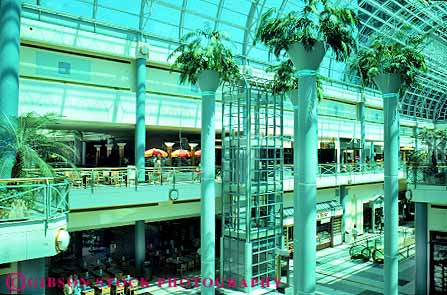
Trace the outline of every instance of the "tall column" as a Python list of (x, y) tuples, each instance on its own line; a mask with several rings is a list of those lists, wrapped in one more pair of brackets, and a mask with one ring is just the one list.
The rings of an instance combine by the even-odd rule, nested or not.
[[(21, 0), (2, 0), (0, 3), (0, 91), (0, 124), (11, 124), (15, 127), (18, 112), (19, 76), (19, 66), (20, 30)], [(0, 160), (2, 164), (0, 168), (0, 178), (10, 178), (15, 159), (15, 151), (11, 148), (7, 146), (0, 146), (2, 153)], [(0, 134), (0, 137), (7, 142), (13, 142), (12, 134)]]
[(143, 183), (145, 179), (144, 167), (145, 169), (145, 161), (144, 154), (146, 146), (146, 134), (145, 113), (146, 79), (146, 58), (141, 56), (136, 58), (136, 116), (135, 139), (135, 165), (138, 172), (138, 180)]
[(385, 294), (398, 294), (398, 176), (399, 154), (399, 115), (397, 107), (398, 105), (398, 95), (395, 93), (387, 93), (383, 95), (385, 119), (384, 120), (384, 161), (385, 165), (384, 178), (385, 182), (384, 186), (385, 210), (385, 283)]
[(371, 142), (370, 149), (370, 162), (373, 163), (375, 162), (375, 157), (374, 144), (375, 143)]
[(297, 101), (292, 101), (294, 109), (294, 140), (297, 146), (294, 150), (294, 218), (295, 222), (294, 231), (294, 243), (295, 247), (294, 260), (294, 294), (315, 294), (316, 285), (316, 183), (318, 164), (318, 133), (316, 75), (321, 62), (326, 53), (324, 44), (320, 42), (315, 43), (311, 50), (307, 50), (300, 41), (290, 45), (287, 52), (297, 71), (299, 96)]
[(360, 163), (363, 164), (366, 162), (366, 152), (365, 148), (366, 144), (366, 133), (365, 112), (365, 102), (362, 93), (362, 100), (359, 104), (358, 108), (358, 112), (360, 124)]
[(84, 141), (82, 141), (81, 150), (82, 148), (81, 155), (81, 162), (82, 166), (85, 166), (86, 164), (86, 142)]
[(145, 257), (146, 244), (145, 237), (145, 224), (144, 220), (140, 220), (135, 222), (135, 254), (136, 272), (138, 276), (142, 276), (143, 274), (143, 268)]
[(335, 144), (336, 152), (336, 172), (338, 173), (340, 172), (341, 162), (341, 151), (340, 138), (341, 137), (337, 136)]
[(298, 105), (294, 105), (294, 140), (297, 148), (294, 149), (294, 181), (295, 185), (294, 194), (294, 205), (295, 209), (294, 218), (295, 222), (294, 233), (294, 243), (295, 247), (294, 262), (294, 283), (296, 290), (295, 294), (314, 294), (316, 285), (316, 188), (318, 137), (317, 110), (316, 79), (316, 71), (302, 70), (297, 73), (299, 80), (298, 91), (299, 89)]
[(372, 209), (371, 222), (371, 229), (372, 233), (375, 233), (375, 221), (376, 223), (375, 216), (375, 209), (376, 211), (375, 200), (372, 205)]
[[(43, 258), (39, 258), (22, 261), (18, 262), (17, 271), (26, 278), (43, 278), (47, 277), (47, 261), (45, 257)], [(31, 287), (27, 286), (20, 294), (46, 295), (46, 290), (45, 285), (42, 285), (41, 280), (36, 281), (32, 279), (32, 283)], [(34, 287), (34, 283), (38, 283), (35, 289)]]
[(107, 156), (108, 158), (111, 154), (113, 146), (113, 144), (105, 144), (107, 151)]
[[(198, 83), (202, 93), (201, 132), (201, 227), (201, 274), (202, 278), (210, 278), (214, 282), (215, 276), (215, 97), (216, 91), (220, 83), (220, 78), (218, 72), (206, 70), (199, 75)], [(201, 294), (206, 295), (214, 295), (215, 291), (214, 287), (209, 287), (201, 286)]]
[(415, 243), (416, 251), (416, 263), (415, 294), (428, 294), (428, 283), (427, 285), (428, 273), (428, 228), (427, 223), (428, 207), (427, 203), (417, 202), (415, 204), (416, 238), (416, 245)]
[(82, 231), (78, 231), (73, 233), (74, 238), (72, 242), (74, 245), (74, 250), (75, 258), (78, 259), (82, 259), (83, 241)]
[(346, 213), (347, 192), (347, 188), (344, 186), (340, 186), (339, 192), (340, 196), (340, 203), (342, 207), (343, 211), (342, 220), (342, 234), (343, 240), (345, 240), (346, 224), (346, 217), (347, 211)]
[[(202, 150), (201, 159), (201, 212), (201, 251), (202, 277), (211, 278), (214, 282), (215, 270), (215, 183), (215, 92), (208, 92), (202, 91), (202, 115), (201, 146)], [(210, 295), (215, 293), (213, 288), (202, 288), (202, 294)]]
[(384, 209), (385, 213), (384, 222), (385, 226), (384, 239), (384, 278), (385, 286), (384, 293), (387, 295), (398, 295), (398, 177), (399, 155), (399, 134), (400, 128), (399, 123), (398, 94), (401, 84), (401, 78), (400, 74), (382, 74), (373, 79), (383, 94), (384, 116)]

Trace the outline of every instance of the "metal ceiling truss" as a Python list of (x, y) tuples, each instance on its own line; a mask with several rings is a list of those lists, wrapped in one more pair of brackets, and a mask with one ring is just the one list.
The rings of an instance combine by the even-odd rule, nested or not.
[[(446, 120), (445, 100), (447, 99), (447, 72), (444, 65), (439, 59), (434, 59), (435, 55), (442, 56), (447, 52), (447, 35), (445, 30), (445, 26), (447, 15), (447, 11), (441, 3), (429, 3), (419, 0), (407, 0), (403, 1), (391, 0), (384, 1), (374, 0), (361, 0), (359, 3), (359, 15), (361, 19), (361, 23), (360, 34), (362, 35), (361, 39), (364, 43), (373, 35), (377, 34), (396, 41), (401, 42), (398, 37), (399, 32), (406, 26), (410, 28), (409, 32), (421, 34), (432, 31), (426, 43), (423, 51), (426, 56), (429, 72), (421, 75), (417, 78), (418, 82), (425, 88), (421, 90), (413, 88), (408, 90), (405, 95), (401, 98), (402, 104), (402, 113), (411, 116), (416, 116), (435, 121)], [(434, 40), (437, 41), (435, 54), (426, 47)]]
[[(401, 42), (398, 34), (404, 27), (410, 27), (409, 33), (422, 33), (431, 32), (423, 50), (429, 67), (429, 72), (420, 75), (417, 79), (424, 89), (411, 88), (401, 97), (402, 115), (412, 117), (418, 117), (436, 121), (447, 121), (447, 71), (446, 67), (447, 61), (447, 1), (413, 0), (359, 0), (357, 9), (361, 20), (361, 26), (359, 32), (359, 39), (361, 46), (365, 46), (372, 35), (378, 34), (390, 39)], [(140, 0), (139, 25), (139, 35), (149, 36), (145, 31), (146, 25), (152, 14), (152, 5), (155, 1), (160, 6), (180, 11), (178, 34), (178, 40), (185, 34), (185, 15), (187, 14), (208, 20), (214, 24), (214, 30), (218, 30), (221, 24), (227, 25), (239, 30), (243, 31), (243, 40), (235, 40), (242, 43), (240, 55), (236, 52), (235, 56), (242, 57), (243, 63), (247, 63), (252, 49), (255, 30), (262, 14), (268, 7), (268, 0), (240, 0), (251, 4), (247, 12), (245, 23), (223, 18), (222, 13), (225, 7), (225, 0), (203, 0), (217, 6), (217, 14), (210, 15), (205, 11), (196, 11), (188, 8), (188, 0), (183, 0), (180, 5), (167, 0)], [(123, 11), (114, 7), (106, 7), (98, 0), (77, 0), (77, 1), (92, 4), (92, 18), (95, 22), (98, 9), (105, 8), (134, 15), (128, 11)], [(288, 8), (297, 8), (298, 2), (287, 0), (283, 0), (278, 8), (278, 15), (283, 13)], [(264, 61), (250, 60), (263, 66), (267, 65), (271, 61)], [(352, 0), (337, 0), (336, 5), (343, 3), (352, 4)], [(41, 0), (36, 0), (36, 5), (40, 9)], [(176, 40), (166, 38), (166, 42), (171, 43)], [(156, 21), (162, 24), (166, 22), (162, 20)]]

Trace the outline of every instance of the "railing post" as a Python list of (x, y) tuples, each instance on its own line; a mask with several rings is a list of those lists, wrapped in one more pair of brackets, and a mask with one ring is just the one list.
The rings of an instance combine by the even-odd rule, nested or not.
[(176, 182), (176, 169), (174, 166), (173, 173), (173, 185), (175, 188)]
[(48, 179), (46, 179), (45, 184), (44, 195), (45, 213), (45, 234), (46, 232), (48, 227), (48, 223), (51, 212), (50, 213), (51, 208), (50, 201), (50, 187)]
[(94, 182), (95, 180), (94, 178), (95, 174), (94, 176), (94, 171), (92, 168), (91, 173), (91, 192), (93, 195), (94, 191)]
[(139, 168), (138, 170), (135, 166), (135, 175), (134, 179), (135, 191), (139, 190), (138, 189), (139, 175)]

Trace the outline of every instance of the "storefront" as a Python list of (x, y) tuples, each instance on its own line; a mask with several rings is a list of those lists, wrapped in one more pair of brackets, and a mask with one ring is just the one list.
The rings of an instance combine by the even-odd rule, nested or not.
[(383, 212), (384, 200), (383, 195), (377, 195), (370, 201), (363, 204), (363, 223), (364, 231), (367, 232), (374, 233), (383, 231), (383, 220), (384, 220), (383, 216), (384, 210)]
[[(317, 241), (317, 250), (323, 249), (329, 247), (333, 247), (342, 244), (342, 219), (343, 211), (341, 206), (337, 201), (321, 202), (317, 204), (317, 231), (316, 235)], [(294, 225), (293, 218), (294, 208), (286, 208), (284, 211), (284, 234), (285, 244), (289, 251), (293, 253), (293, 229)]]
[(447, 294), (447, 232), (431, 231), (430, 236), (430, 294)]

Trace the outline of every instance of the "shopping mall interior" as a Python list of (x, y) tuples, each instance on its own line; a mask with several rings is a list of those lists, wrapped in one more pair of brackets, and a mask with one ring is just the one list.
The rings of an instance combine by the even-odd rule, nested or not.
[(331, 294), (350, 295), (447, 294), (447, 1), (417, 0), (0, 0), (0, 294), (129, 295), (205, 294)]

